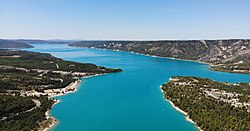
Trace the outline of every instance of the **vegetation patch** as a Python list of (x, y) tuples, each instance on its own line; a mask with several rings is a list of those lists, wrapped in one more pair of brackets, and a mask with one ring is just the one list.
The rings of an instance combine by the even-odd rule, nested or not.
[(170, 81), (162, 85), (162, 89), (164, 93), (165, 98), (170, 101), (174, 103), (174, 105), (178, 107), (182, 110), (186, 112), (191, 119), (203, 130), (222, 130), (226, 131), (228, 130), (241, 131), (245, 131), (250, 130), (250, 87), (249, 83), (241, 83), (233, 84), (222, 82), (218, 82), (207, 79), (200, 78), (194, 77), (173, 77)]

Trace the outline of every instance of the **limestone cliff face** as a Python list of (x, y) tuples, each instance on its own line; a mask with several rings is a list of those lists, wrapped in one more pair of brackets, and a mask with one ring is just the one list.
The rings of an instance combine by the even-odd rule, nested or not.
[[(110, 49), (120, 50), (127, 51), (144, 54), (155, 55), (165, 57), (170, 57), (182, 59), (195, 60), (209, 63), (213, 63), (211, 67), (219, 67), (219, 65), (222, 69), (224, 65), (228, 66), (226, 70), (230, 70), (234, 72), (233, 70), (245, 70), (249, 71), (250, 67), (250, 40), (242, 39), (234, 39), (230, 40), (199, 40), (177, 41), (86, 41), (73, 43), (69, 44), (72, 46), (85, 47), (90, 47)], [(233, 67), (235, 69), (229, 69)]]

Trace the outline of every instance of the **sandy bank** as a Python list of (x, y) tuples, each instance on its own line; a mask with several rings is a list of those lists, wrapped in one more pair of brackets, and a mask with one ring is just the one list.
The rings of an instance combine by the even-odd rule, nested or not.
[[(49, 98), (51, 98), (64, 95), (71, 93), (72, 93), (76, 92), (79, 85), (81, 81), (80, 79), (73, 82), (69, 84), (69, 85), (64, 88), (60, 89), (53, 89), (47, 90), (45, 91), (45, 95), (48, 95)], [(42, 126), (40, 126), (39, 131), (48, 131), (52, 128), (59, 123), (59, 121), (55, 119), (55, 118), (51, 116), (49, 112), (51, 111), (49, 109), (48, 112), (47, 110), (45, 114), (46, 116), (46, 120), (42, 122), (41, 123)], [(80, 78), (88, 78), (101, 75), (105, 75), (103, 74), (98, 74), (94, 75), (82, 77)], [(56, 99), (55, 98), (55, 103), (53, 104), (51, 108), (54, 108), (52, 107), (61, 101), (57, 99)], [(35, 94), (38, 95), (42, 95), (40, 94)]]

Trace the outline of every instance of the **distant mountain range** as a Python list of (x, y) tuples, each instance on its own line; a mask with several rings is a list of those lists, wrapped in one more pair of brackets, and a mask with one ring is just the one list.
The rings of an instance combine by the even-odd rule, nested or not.
[(30, 48), (34, 47), (26, 43), (20, 42), (9, 40), (4, 40), (0, 39), (0, 48)]
[(16, 39), (18, 40), (13, 40), (13, 41), (26, 43), (27, 44), (67, 44), (72, 41), (62, 40), (39, 40), (25, 39)]
[(168, 57), (180, 59), (192, 60), (210, 63), (210, 68), (216, 70), (230, 72), (246, 73), (250, 73), (250, 39), (232, 39), (230, 40), (174, 40), (152, 41), (86, 41), (74, 42), (68, 45), (79, 47), (89, 47), (109, 49), (126, 51), (143, 54), (154, 55), (164, 57)]
[(71, 42), (72, 41), (60, 40), (32, 40), (22, 39), (10, 40), (4, 39), (0, 39), (0, 48), (32, 48), (33, 46), (29, 44), (67, 44)]

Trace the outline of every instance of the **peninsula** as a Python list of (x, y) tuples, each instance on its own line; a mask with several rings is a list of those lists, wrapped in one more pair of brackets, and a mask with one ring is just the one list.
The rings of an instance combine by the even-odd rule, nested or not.
[(115, 69), (107, 68), (87, 63), (80, 63), (68, 61), (55, 57), (49, 54), (43, 53), (38, 53), (26, 51), (14, 50), (0, 49), (0, 121), (0, 130), (17, 130), (21, 131), (34, 130), (42, 130), (49, 127), (53, 126), (56, 122), (54, 118), (48, 115), (48, 111), (56, 101), (52, 97), (56, 95), (62, 95), (71, 92), (75, 91), (78, 84), (80, 80), (79, 78), (92, 76), (100, 74), (113, 73), (123, 71), (120, 69)]

